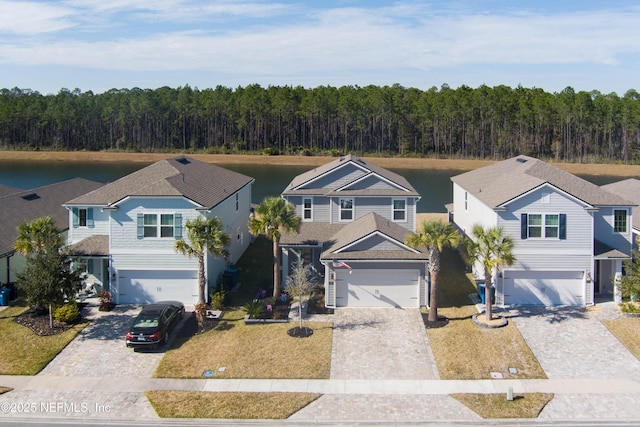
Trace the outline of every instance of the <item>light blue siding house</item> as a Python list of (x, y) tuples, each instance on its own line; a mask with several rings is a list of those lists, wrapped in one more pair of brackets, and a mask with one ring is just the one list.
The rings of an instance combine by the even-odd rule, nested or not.
[(602, 188), (611, 193), (616, 194), (626, 199), (631, 201), (637, 205), (632, 211), (633, 248), (637, 250), (640, 244), (640, 180), (635, 178), (630, 178), (602, 186)]
[[(469, 234), (475, 223), (488, 227), (499, 226), (515, 240), (514, 254), (517, 260), (513, 266), (505, 266), (497, 272), (496, 289), (496, 303), (506, 305), (592, 305), (596, 294), (613, 295), (615, 277), (621, 274), (623, 261), (631, 257), (632, 232), (631, 228), (634, 203), (540, 160), (525, 156), (519, 156), (453, 177), (453, 221), (463, 233)], [(484, 279), (482, 270), (474, 267), (474, 274), (478, 280)]]
[(312, 267), (324, 281), (327, 307), (418, 307), (427, 305), (427, 284), (425, 277), (428, 259), (425, 253), (408, 247), (404, 243), (405, 238), (415, 230), (416, 206), (420, 196), (404, 177), (351, 155), (347, 155), (294, 178), (281, 195), (294, 206), (297, 214), (302, 220), (299, 232), (284, 234), (281, 239), (283, 280), (285, 284), (292, 264), (301, 260)]
[(227, 260), (209, 254), (206, 258), (206, 275), (209, 288), (215, 287), (225, 268), (238, 260), (250, 242), (248, 224), (253, 178), (190, 158), (181, 156), (160, 161), (68, 202), (64, 205), (69, 211), (69, 226), (68, 240), (80, 265), (87, 273), (90, 280), (111, 291), (116, 303), (147, 303), (162, 300), (177, 300), (187, 304), (194, 304), (198, 299), (197, 260), (174, 252), (175, 241), (184, 237), (184, 223), (200, 216), (220, 218), (231, 237)]

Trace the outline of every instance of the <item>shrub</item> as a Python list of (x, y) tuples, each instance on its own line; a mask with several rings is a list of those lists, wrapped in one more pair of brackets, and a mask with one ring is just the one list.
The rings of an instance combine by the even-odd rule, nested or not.
[(99, 311), (110, 311), (112, 308), (112, 296), (110, 292), (106, 290), (103, 289), (98, 295), (99, 301)]
[(203, 330), (205, 321), (207, 308), (206, 304), (202, 303), (197, 303), (195, 306), (195, 312), (196, 318), (199, 328), (199, 330)]
[(243, 308), (247, 314), (251, 318), (255, 318), (260, 315), (263, 311), (264, 310), (264, 306), (261, 302), (257, 301), (250, 301), (243, 306)]
[(210, 298), (210, 305), (212, 309), (217, 310), (221, 310), (224, 308), (226, 299), (226, 293), (223, 291), (219, 291), (211, 293)]
[(54, 318), (59, 321), (67, 324), (72, 323), (77, 320), (80, 316), (80, 310), (74, 298), (72, 300), (55, 309), (54, 314)]
[(628, 302), (620, 304), (620, 311), (627, 314), (639, 314), (640, 312), (640, 307), (638, 304), (631, 302)]

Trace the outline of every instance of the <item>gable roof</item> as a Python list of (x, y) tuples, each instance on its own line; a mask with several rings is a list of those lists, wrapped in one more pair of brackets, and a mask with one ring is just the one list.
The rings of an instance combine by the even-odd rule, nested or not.
[(520, 196), (545, 184), (549, 184), (592, 206), (630, 206), (634, 204), (619, 196), (606, 191), (596, 185), (538, 159), (521, 155), (497, 163), (452, 177), (451, 180), (490, 207), (497, 208)]
[(0, 203), (2, 207), (0, 211), (0, 256), (15, 252), (13, 246), (18, 234), (17, 228), (20, 223), (46, 216), (52, 217), (58, 227), (63, 230), (67, 230), (69, 223), (69, 211), (62, 206), (65, 201), (103, 186), (104, 184), (82, 178), (74, 179), (29, 190), (23, 190), (1, 198)]
[(67, 202), (68, 205), (90, 205), (113, 206), (129, 196), (183, 196), (206, 209), (212, 208), (248, 184), (253, 182), (253, 178), (226, 169), (221, 167), (182, 156), (164, 159), (130, 174), (99, 189), (83, 195)]
[(0, 184), (0, 197), (3, 197), (12, 194), (22, 191), (20, 189), (7, 186)]
[[(337, 258), (360, 259), (404, 259), (427, 260), (428, 256), (424, 253), (407, 247), (403, 249), (405, 237), (413, 233), (405, 228), (377, 214), (372, 212), (344, 226), (330, 239), (328, 247), (321, 256), (321, 259), (333, 259)], [(382, 236), (386, 239), (398, 245), (398, 250), (375, 250), (353, 251), (342, 251), (352, 244), (374, 236), (375, 235)]]
[(640, 179), (631, 178), (601, 186), (605, 190), (611, 193), (616, 194), (635, 203), (637, 205), (632, 210), (633, 228), (640, 231)]
[[(281, 195), (310, 195), (314, 194), (327, 195), (334, 193), (338, 194), (361, 195), (378, 195), (419, 196), (419, 194), (411, 184), (402, 176), (353, 155), (349, 154), (339, 158), (295, 177), (285, 189)], [(365, 176), (377, 176), (390, 183), (398, 189), (385, 189), (375, 190), (369, 189), (337, 191), (335, 188), (317, 189), (305, 189), (299, 188), (306, 184), (329, 173), (335, 169), (343, 167), (350, 163), (364, 172), (350, 183), (345, 184), (342, 188), (347, 188), (354, 182), (362, 180)]]

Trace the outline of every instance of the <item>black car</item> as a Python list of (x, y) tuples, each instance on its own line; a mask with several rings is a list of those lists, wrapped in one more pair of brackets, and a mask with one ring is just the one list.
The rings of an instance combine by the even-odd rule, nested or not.
[(178, 322), (183, 318), (185, 311), (184, 306), (181, 302), (173, 301), (163, 301), (144, 306), (139, 314), (134, 321), (126, 334), (126, 347), (138, 347), (155, 348), (168, 342), (169, 333), (174, 324)]

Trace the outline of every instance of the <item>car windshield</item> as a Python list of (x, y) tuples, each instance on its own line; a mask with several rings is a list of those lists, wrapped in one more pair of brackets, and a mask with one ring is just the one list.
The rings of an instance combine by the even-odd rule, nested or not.
[(134, 327), (141, 328), (154, 328), (158, 326), (158, 318), (156, 317), (151, 317), (141, 316), (136, 319), (134, 323)]

